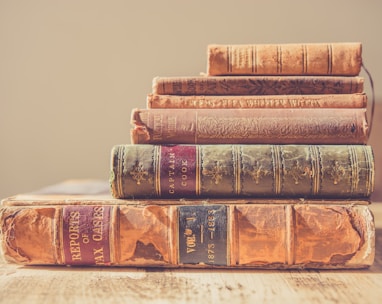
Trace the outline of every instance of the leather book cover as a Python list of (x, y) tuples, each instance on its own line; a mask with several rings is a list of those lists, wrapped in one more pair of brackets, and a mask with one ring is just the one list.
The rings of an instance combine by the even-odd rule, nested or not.
[(233, 44), (223, 45), (208, 45), (207, 52), (207, 74), (210, 75), (336, 75), (355, 76), (360, 73), (362, 62), (362, 44), (358, 42), (339, 43), (312, 43), (304, 44), (300, 43), (280, 44), (255, 44), (237, 45)]
[(163, 109), (133, 109), (131, 115), (131, 142), (135, 144), (365, 144), (368, 138), (367, 108), (342, 109), (324, 108), (268, 108), (194, 109)]
[(347, 76), (262, 76), (193, 76), (171, 77), (154, 77), (153, 83), (152, 93), (160, 95), (284, 95), (307, 94), (342, 94), (363, 93), (364, 85), (364, 78), (357, 76), (352, 77)]
[(29, 265), (115, 266), (137, 267), (256, 268), (285, 269), (298, 268), (327, 269), (367, 268), (373, 263), (375, 254), (375, 230), (373, 216), (368, 206), (368, 201), (350, 201), (345, 204), (338, 200), (311, 201), (268, 199), (254, 201), (222, 200), (209, 201), (203, 200), (168, 200), (156, 205), (156, 200), (116, 200), (103, 193), (83, 194), (71, 194), (65, 189), (62, 193), (25, 194), (3, 200), (0, 209), (0, 230), (2, 253), (8, 262)]
[(215, 109), (224, 108), (367, 108), (367, 95), (363, 93), (357, 93), (355, 94), (345, 94), (289, 95), (212, 95), (168, 95), (148, 94), (146, 100), (147, 108), (190, 108), (211, 108)]
[(115, 145), (111, 152), (111, 169), (110, 182), (113, 196), (117, 198), (179, 198), (202, 197), (209, 198), (218, 197), (222, 198), (255, 197), (338, 198), (348, 199), (369, 197), (373, 191), (375, 175), (373, 152), (371, 146), (365, 145)]

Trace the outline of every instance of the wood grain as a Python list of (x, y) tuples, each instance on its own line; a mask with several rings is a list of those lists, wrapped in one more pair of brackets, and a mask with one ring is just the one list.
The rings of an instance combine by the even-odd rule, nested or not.
[(377, 230), (376, 253), (375, 263), (368, 270), (340, 270), (318, 271), (296, 270), (291, 271), (255, 270), (182, 270), (106, 268), (29, 267), (1, 264), (0, 269), (0, 303), (131, 303), (216, 303), (220, 302), (229, 303), (381, 303), (382, 299), (382, 203), (372, 203), (371, 208), (374, 212)]

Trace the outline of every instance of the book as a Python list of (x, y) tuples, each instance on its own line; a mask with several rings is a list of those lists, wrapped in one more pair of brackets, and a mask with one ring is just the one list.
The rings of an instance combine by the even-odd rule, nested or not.
[(70, 194), (64, 189), (63, 194), (33, 193), (4, 199), (0, 208), (0, 229), (2, 254), (8, 262), (29, 265), (113, 266), (137, 267), (254, 268), (268, 268), (275, 269), (300, 268), (326, 269), (367, 268), (373, 263), (375, 252), (375, 227), (372, 214), (368, 206), (368, 201), (353, 201), (346, 203), (342, 201), (322, 201), (274, 200), (247, 201), (244, 205), (238, 201), (220, 200), (218, 204), (213, 201), (196, 200), (192, 201), (170, 200), (161, 205), (154, 201), (116, 200), (103, 194)]
[(130, 133), (131, 142), (135, 144), (258, 144), (264, 143), (275, 144), (365, 144), (368, 138), (367, 108), (344, 109), (322, 108), (264, 108), (250, 109), (232, 108), (230, 109), (133, 109), (131, 115), (131, 122), (133, 126)]
[(340, 75), (355, 76), (360, 73), (362, 62), (362, 44), (357, 42), (343, 43), (316, 43), (304, 44), (300, 43), (280, 44), (268, 44), (224, 45), (214, 44), (208, 45), (207, 52), (207, 74), (210, 75)]
[(128, 144), (114, 146), (111, 151), (110, 174), (111, 195), (116, 198), (179, 198), (202, 197), (210, 198), (219, 197), (223, 199), (240, 197), (249, 198), (259, 197), (334, 198), (348, 199), (369, 197), (374, 190), (374, 161), (372, 148), (368, 145), (143, 145)]
[(184, 76), (180, 77), (157, 77), (153, 78), (152, 93), (160, 95), (279, 95), (312, 94), (342, 94), (363, 93), (364, 85), (364, 78), (357, 76), (352, 77), (350, 76)]
[(357, 93), (355, 94), (343, 94), (289, 95), (206, 95), (168, 95), (148, 94), (146, 100), (147, 108), (212, 108), (216, 109), (221, 108), (367, 108), (367, 95), (364, 93)]

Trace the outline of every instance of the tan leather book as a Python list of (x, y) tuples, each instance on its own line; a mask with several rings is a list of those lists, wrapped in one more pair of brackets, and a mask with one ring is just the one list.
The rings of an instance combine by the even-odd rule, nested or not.
[(32, 265), (118, 266), (148, 267), (249, 268), (269, 268), (273, 269), (296, 268), (339, 269), (368, 267), (373, 263), (375, 254), (375, 228), (372, 214), (368, 206), (369, 201), (309, 201), (272, 199), (239, 201), (231, 200), (169, 200), (165, 201), (147, 200), (115, 200), (105, 194), (68, 193), (65, 183), (63, 193), (27, 194), (4, 199), (0, 208), (1, 248), (5, 259), (13, 263)]
[(304, 44), (300, 43), (282, 44), (257, 44), (235, 45), (230, 44), (226, 45), (208, 45), (207, 52), (207, 74), (210, 75), (340, 75), (355, 76), (360, 73), (362, 62), (362, 44), (357, 42), (339, 43), (312, 43)]
[(363, 93), (364, 85), (364, 78), (356, 76), (355, 77), (345, 76), (250, 76), (182, 76), (180, 77), (154, 77), (152, 87), (152, 93), (160, 95), (284, 95), (307, 94), (342, 94)]
[(351, 94), (297, 95), (248, 95), (250, 96), (237, 95), (168, 95), (148, 94), (146, 100), (147, 104), (147, 108), (212, 108), (216, 109), (221, 108), (367, 108), (367, 94), (361, 93)]
[(226, 198), (280, 197), (311, 198), (362, 198), (369, 197), (373, 191), (375, 174), (373, 152), (371, 146), (365, 145), (168, 145), (115, 145), (111, 152), (111, 169), (110, 182), (113, 196), (117, 198), (179, 198), (200, 197), (211, 198), (215, 197)]
[(366, 144), (368, 137), (367, 108), (342, 109), (324, 108), (251, 108), (244, 109), (240, 108), (222, 109), (163, 109), (133, 109), (131, 115), (131, 122), (133, 126), (131, 130), (131, 142), (135, 144), (265, 144)]

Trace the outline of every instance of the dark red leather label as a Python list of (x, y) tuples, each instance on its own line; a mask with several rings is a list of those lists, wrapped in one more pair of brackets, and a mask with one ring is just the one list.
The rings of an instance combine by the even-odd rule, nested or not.
[(195, 146), (181, 145), (175, 145), (173, 146), (162, 146), (160, 154), (160, 193), (162, 197), (172, 197), (176, 198), (196, 195), (196, 189), (197, 185), (196, 178), (196, 164), (197, 152)]
[(111, 206), (83, 206), (67, 206), (63, 208), (63, 244), (65, 264), (70, 265), (110, 265), (110, 238), (109, 233)]

